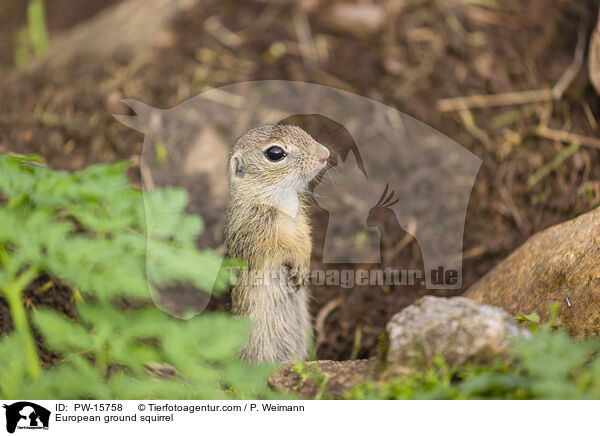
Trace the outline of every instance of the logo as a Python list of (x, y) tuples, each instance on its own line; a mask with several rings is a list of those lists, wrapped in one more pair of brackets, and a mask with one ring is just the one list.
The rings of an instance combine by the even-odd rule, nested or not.
[(22, 401), (7, 405), (2, 405), (6, 410), (6, 428), (9, 433), (14, 433), (16, 429), (41, 429), (48, 430), (49, 422), (51, 412), (43, 407), (31, 402)]
[[(327, 166), (308, 185), (298, 175), (310, 160), (300, 152), (285, 164), (266, 168), (258, 161), (254, 178), (248, 179), (245, 200), (251, 194), (272, 205), (280, 206), (282, 212), (296, 214), (297, 210), (286, 195), (301, 186), (311, 212), (312, 256), (310, 284), (352, 288), (356, 286), (385, 287), (400, 291), (406, 286), (418, 286), (424, 289), (459, 289), (462, 285), (463, 240), (466, 214), (473, 185), (482, 161), (479, 157), (433, 128), (391, 107), (365, 97), (317, 84), (269, 80), (237, 83), (209, 90), (169, 109), (157, 109), (135, 100), (122, 100), (132, 111), (127, 115), (114, 115), (121, 123), (145, 134), (140, 165), (148, 229), (158, 228), (171, 211), (152, 192), (155, 187), (182, 187), (189, 193), (188, 211), (203, 217), (207, 229), (198, 240), (198, 245), (215, 249), (222, 247), (228, 196), (228, 161), (232, 144), (253, 129), (261, 127), (259, 136), (251, 136), (259, 144), (279, 141), (277, 125), (297, 125), (330, 151)], [(148, 270), (149, 286), (157, 306), (175, 316), (192, 316), (205, 308), (210, 298), (210, 292), (194, 292), (194, 302), (190, 305), (190, 290), (180, 286), (164, 289), (152, 281), (153, 271)], [(203, 278), (215, 284), (222, 264), (206, 262), (202, 267)], [(151, 260), (160, 256), (160, 250), (148, 245), (147, 266), (161, 264)], [(169, 294), (169, 305), (164, 305), (164, 294)], [(271, 273), (281, 279), (277, 266)]]

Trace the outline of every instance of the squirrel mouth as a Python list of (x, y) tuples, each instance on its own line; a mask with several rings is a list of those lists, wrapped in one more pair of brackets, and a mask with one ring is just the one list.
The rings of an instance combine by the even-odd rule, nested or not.
[(317, 165), (318, 170), (316, 171), (319, 171), (323, 169), (327, 166), (328, 162), (328, 157), (325, 158), (321, 159), (320, 159)]
[(313, 178), (327, 166), (327, 160), (323, 161), (325, 162), (321, 161), (316, 165), (314, 170), (309, 174), (309, 180)]

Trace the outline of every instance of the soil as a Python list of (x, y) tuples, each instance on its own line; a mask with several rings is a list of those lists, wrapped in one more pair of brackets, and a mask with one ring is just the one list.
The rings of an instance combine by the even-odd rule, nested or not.
[[(582, 67), (560, 99), (518, 105), (443, 112), (438, 109), (438, 99), (552, 88), (573, 61), (580, 27), (587, 42), (598, 9), (597, 1), (531, 0), (495, 2), (412, 0), (368, 3), (383, 12), (383, 20), (370, 26), (349, 25), (333, 9), (338, 4), (318, 0), (265, 2), (258, 0), (243, 2), (206, 0), (180, 16), (154, 49), (132, 58), (118, 54), (110, 59), (78, 58), (63, 66), (29, 70), (0, 79), (0, 151), (41, 154), (52, 168), (78, 169), (96, 162), (131, 160), (131, 180), (140, 185), (139, 162), (143, 137), (117, 122), (110, 114), (129, 112), (118, 100), (127, 97), (161, 108), (173, 106), (209, 88), (246, 80), (281, 79), (313, 82), (349, 90), (392, 106), (434, 127), (483, 159), (469, 204), (464, 238), (463, 291), (534, 233), (594, 208), (600, 201), (600, 150), (582, 146), (533, 186), (528, 188), (529, 179), (552, 162), (567, 144), (534, 135), (539, 126), (597, 138), (600, 100), (590, 83), (586, 69)], [(405, 288), (358, 287), (351, 289), (313, 286), (312, 314), (322, 322), (317, 354), (320, 359), (366, 358), (377, 353), (377, 341), (390, 317), (427, 291), (421, 287)], [(83, 3), (69, 0), (47, 1), (50, 34), (54, 43), (73, 26), (86, 19), (111, 2), (96, 0)], [(33, 284), (28, 292), (29, 306), (48, 305), (72, 315), (68, 288), (53, 285), (41, 292), (42, 280)], [(26, 20), (19, 0), (6, 1), (0, 31), (1, 41), (14, 41), (14, 33)], [(296, 30), (308, 22), (316, 49), (316, 62), (303, 55)], [(209, 18), (240, 37), (229, 44), (217, 32), (205, 31), (205, 21)], [(0, 72), (11, 71), (14, 45), (0, 45)], [(397, 257), (418, 265), (419, 249), (413, 241)], [(4, 301), (0, 299), (0, 333), (12, 327)], [(228, 308), (227, 298), (211, 301), (211, 309)], [(317, 209), (312, 216), (315, 226), (325, 218)]]

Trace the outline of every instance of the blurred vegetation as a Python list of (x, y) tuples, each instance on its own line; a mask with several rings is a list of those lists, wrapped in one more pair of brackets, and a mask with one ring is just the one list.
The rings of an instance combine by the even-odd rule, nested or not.
[[(146, 213), (141, 191), (132, 188), (124, 173), (125, 164), (94, 165), (82, 171), (71, 173), (50, 170), (41, 164), (39, 157), (2, 154), (0, 158), (0, 293), (8, 302), (14, 329), (0, 339), (0, 398), (84, 398), (97, 399), (126, 398), (240, 398), (273, 397), (266, 383), (271, 366), (250, 367), (237, 358), (237, 350), (247, 334), (247, 324), (224, 313), (204, 314), (188, 321), (175, 320), (152, 305), (148, 288), (177, 283), (211, 290), (214, 278), (205, 272), (221, 264), (221, 259), (211, 251), (198, 251), (195, 242), (202, 229), (201, 218), (184, 213), (187, 200), (185, 191), (178, 189), (155, 190), (146, 196)], [(54, 310), (37, 307), (27, 314), (22, 293), (42, 276), (71, 288), (78, 316), (70, 318)], [(40, 343), (59, 356), (58, 361), (43, 370), (38, 354)], [(43, 339), (36, 344), (28, 316)], [(150, 247), (154, 254), (148, 261), (148, 279), (146, 275), (146, 252)], [(225, 288), (226, 278), (218, 276), (217, 288)]]

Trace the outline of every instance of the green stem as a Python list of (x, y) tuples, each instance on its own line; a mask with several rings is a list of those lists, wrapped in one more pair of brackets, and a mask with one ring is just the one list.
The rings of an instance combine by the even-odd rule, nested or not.
[(13, 282), (6, 287), (5, 293), (13, 321), (16, 333), (20, 336), (27, 361), (27, 369), (29, 376), (33, 379), (37, 378), (41, 373), (41, 365), (31, 330), (27, 318), (25, 309), (21, 298), (24, 289), (38, 274), (38, 269), (34, 267), (30, 267), (25, 271)]
[(6, 266), (7, 262), (7, 253), (6, 246), (4, 242), (0, 243), (0, 266), (1, 264), (4, 268)]

